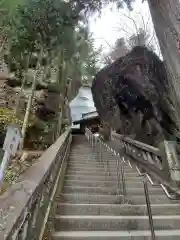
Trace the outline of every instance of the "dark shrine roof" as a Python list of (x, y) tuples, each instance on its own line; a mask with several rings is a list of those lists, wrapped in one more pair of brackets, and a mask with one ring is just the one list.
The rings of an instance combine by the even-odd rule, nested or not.
[(74, 125), (80, 124), (85, 123), (83, 124), (89, 123), (94, 120), (100, 120), (99, 115), (95, 116), (92, 116), (87, 118), (83, 118), (79, 120), (73, 122)]

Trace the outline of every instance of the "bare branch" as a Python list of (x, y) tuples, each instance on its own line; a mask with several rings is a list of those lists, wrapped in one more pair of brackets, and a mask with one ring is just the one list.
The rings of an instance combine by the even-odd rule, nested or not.
[(135, 27), (137, 35), (138, 33), (138, 27), (135, 20), (130, 16), (127, 15), (123, 13), (120, 14), (127, 18), (131, 20), (133, 23)]
[(121, 25), (120, 28), (118, 27), (119, 28), (115, 27), (115, 29), (117, 29), (119, 31), (123, 31), (125, 33), (130, 36), (133, 34), (129, 32), (123, 27)]
[(146, 29), (146, 25), (144, 19), (144, 18), (141, 11), (138, 13), (141, 17), (142, 23), (143, 23), (143, 27), (144, 31), (148, 30)]

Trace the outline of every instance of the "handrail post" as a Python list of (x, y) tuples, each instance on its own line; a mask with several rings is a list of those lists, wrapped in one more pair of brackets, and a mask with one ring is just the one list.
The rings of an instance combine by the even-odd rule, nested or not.
[(121, 192), (123, 195), (123, 203), (125, 204), (127, 201), (127, 194), (125, 181), (124, 168), (124, 163), (121, 158), (119, 154), (117, 154), (118, 158), (117, 159), (117, 173), (118, 187), (118, 191), (122, 190), (121, 191)]
[(155, 240), (155, 233), (153, 221), (151, 206), (150, 201), (148, 187), (147, 180), (145, 179), (143, 180), (144, 188), (145, 196), (146, 200), (147, 210), (149, 219), (149, 223), (151, 232), (151, 239), (154, 240)]
[(122, 184), (120, 182), (120, 178), (119, 165), (119, 159), (120, 161), (119, 154), (117, 160), (116, 158), (117, 170), (117, 177), (118, 185), (117, 183), (118, 191), (118, 195), (121, 191), (122, 193), (121, 188)]
[(102, 162), (102, 143), (100, 138), (99, 140), (99, 154), (100, 162)]
[(109, 153), (110, 150), (108, 144), (107, 147), (107, 158), (105, 158), (106, 163), (105, 161), (106, 167), (106, 172), (107, 176), (109, 176), (108, 163), (109, 160), (108, 159), (109, 155), (108, 157)]
[(123, 164), (122, 159), (120, 165), (121, 175), (122, 185), (123, 197), (124, 205), (127, 201), (127, 195), (125, 182), (124, 167), (124, 162)]
[(91, 135), (89, 130), (89, 137), (90, 141), (89, 142), (91, 146)]
[(91, 140), (92, 149), (94, 146), (94, 140), (92, 132), (91, 133), (91, 137), (92, 141)]
[(92, 148), (94, 148), (94, 137), (92, 132), (91, 131), (92, 139)]

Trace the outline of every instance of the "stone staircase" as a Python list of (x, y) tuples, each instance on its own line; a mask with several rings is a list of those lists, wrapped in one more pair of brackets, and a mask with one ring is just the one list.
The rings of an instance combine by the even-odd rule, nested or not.
[[(131, 167), (127, 164), (124, 165), (125, 181), (127, 196), (127, 200), (124, 204), (124, 199), (118, 179), (117, 174), (117, 157), (104, 149), (101, 156), (103, 161), (101, 161), (100, 154), (90, 146), (84, 136), (74, 136), (71, 152), (67, 167), (62, 190), (56, 198), (57, 204), (54, 229), (56, 229), (52, 236), (52, 240), (98, 240), (102, 239), (107, 240), (115, 239), (128, 240), (135, 240), (152, 239), (151, 234), (144, 190), (143, 179), (138, 174), (135, 168)], [(174, 200), (169, 200), (161, 188), (148, 184), (149, 194), (155, 231), (155, 240), (180, 240), (180, 201)]]

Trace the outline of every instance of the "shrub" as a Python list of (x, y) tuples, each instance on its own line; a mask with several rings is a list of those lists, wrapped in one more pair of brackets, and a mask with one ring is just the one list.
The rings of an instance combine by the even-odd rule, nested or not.
[[(17, 125), (21, 128), (22, 127), (23, 121), (15, 116), (13, 111), (9, 109), (5, 108), (0, 108), (0, 145), (2, 146), (4, 142), (4, 140), (6, 133), (8, 125), (12, 124), (16, 124)], [(31, 123), (28, 124), (28, 130), (29, 128), (32, 124), (33, 123)]]
[(15, 116), (13, 111), (6, 108), (0, 108), (0, 131), (1, 133), (6, 132), (7, 126), (11, 124), (17, 124), (18, 126), (22, 126), (23, 122), (23, 121), (19, 119)]

